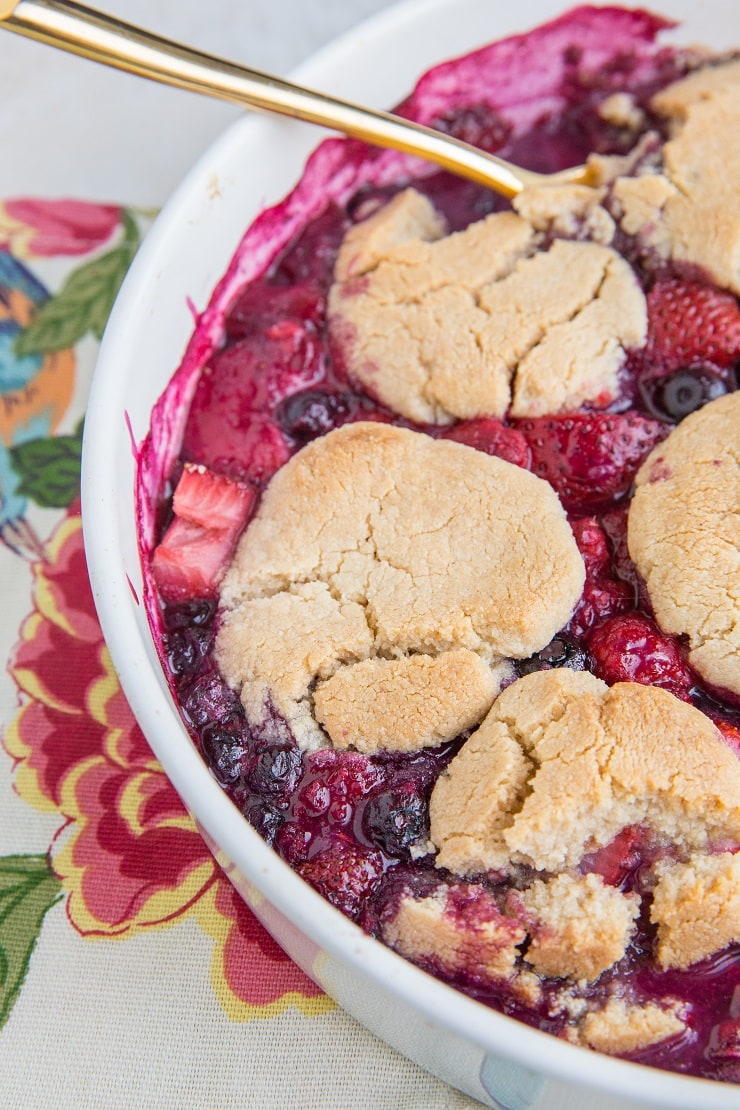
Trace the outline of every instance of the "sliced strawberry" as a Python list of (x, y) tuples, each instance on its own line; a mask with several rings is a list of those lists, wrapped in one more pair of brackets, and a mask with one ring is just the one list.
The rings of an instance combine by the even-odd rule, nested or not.
[(644, 355), (657, 372), (669, 372), (677, 368), (703, 363), (711, 363), (720, 368), (727, 369), (740, 359), (740, 310), (736, 298), (730, 293), (693, 281), (672, 278), (657, 281), (647, 296), (648, 320), (648, 341)]
[(581, 870), (585, 873), (598, 873), (609, 886), (620, 887), (642, 861), (641, 851), (645, 845), (649, 836), (649, 831), (639, 826), (628, 826), (621, 830), (610, 843), (586, 856), (581, 863)]
[(597, 412), (566, 414), (522, 420), (518, 426), (531, 450), (533, 472), (549, 482), (559, 495), (566, 511), (576, 513), (591, 513), (594, 509), (607, 507), (628, 493), (638, 468), (648, 453), (667, 433), (666, 426), (632, 411), (616, 414)]
[(253, 488), (209, 471), (205, 467), (186, 464), (173, 498), (174, 518), (153, 556), (152, 569), (157, 587), (163, 600), (171, 603), (214, 595), (221, 577), (232, 556), (239, 536), (247, 520), (256, 496)]
[(499, 457), (521, 467), (529, 466), (530, 452), (526, 439), (519, 430), (505, 425), (495, 418), (489, 417), (480, 417), (473, 419), (461, 421), (443, 432), (443, 438), (465, 444), (490, 455)]
[(185, 464), (173, 496), (173, 510), (177, 518), (212, 530), (242, 528), (255, 495), (253, 488), (242, 483), (235, 482), (200, 465)]
[(188, 417), (183, 440), (183, 454), (235, 479), (265, 480), (288, 459), (290, 453), (280, 430), (272, 417), (277, 406), (287, 395), (316, 384), (324, 376), (324, 359), (315, 337), (296, 321), (285, 320), (270, 327), (264, 332), (238, 342), (215, 355), (200, 376)]
[(610, 685), (619, 682), (635, 682), (664, 688), (683, 700), (688, 700), (690, 692), (695, 683), (691, 670), (684, 660), (677, 641), (662, 632), (652, 620), (639, 613), (614, 616), (595, 629), (589, 637), (588, 646), (594, 660), (594, 673)]

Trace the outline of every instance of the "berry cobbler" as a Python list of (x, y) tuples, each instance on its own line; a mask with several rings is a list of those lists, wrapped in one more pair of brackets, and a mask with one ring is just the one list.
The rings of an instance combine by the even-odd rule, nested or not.
[[(336, 138), (319, 147), (295, 192), (251, 227), (159, 408), (142, 452), (139, 493), (152, 622), (172, 690), (203, 758), (245, 818), (293, 869), (343, 913), (405, 958), (485, 1004), (570, 1042), (662, 1068), (727, 1082), (740, 1082), (740, 195), (740, 57), (660, 45), (664, 20), (643, 11), (579, 7), (557, 21), (429, 71), (398, 112), (545, 173), (592, 158), (594, 185), (529, 187), (512, 202), (414, 160)], [(162, 465), (157, 433), (179, 413), (178, 453)]]

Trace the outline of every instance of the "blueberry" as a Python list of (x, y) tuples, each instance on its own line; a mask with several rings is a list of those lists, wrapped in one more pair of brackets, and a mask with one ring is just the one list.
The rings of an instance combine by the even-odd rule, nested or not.
[(351, 408), (343, 395), (317, 389), (308, 389), (296, 393), (285, 399), (279, 406), (276, 413), (279, 424), (285, 433), (300, 444), (304, 444), (317, 437), (325, 434), (346, 421)]
[(590, 657), (588, 651), (573, 637), (564, 633), (560, 633), (542, 650), (525, 659), (516, 661), (515, 666), (518, 675), (523, 676), (541, 670), (547, 670), (565, 667), (574, 670), (589, 670)]
[(201, 734), (201, 742), (204, 757), (219, 782), (225, 786), (235, 783), (241, 775), (247, 750), (246, 735), (238, 731), (238, 721), (236, 721), (237, 731), (233, 731), (235, 722), (228, 722), (232, 726), (216, 725), (206, 727)]
[(429, 833), (428, 808), (426, 800), (413, 788), (391, 791), (372, 797), (365, 807), (363, 817), (363, 830), (370, 841), (378, 846), (389, 856), (409, 860), (412, 845), (427, 838)]
[(261, 750), (247, 772), (246, 777), (247, 785), (254, 793), (267, 798), (285, 798), (295, 789), (302, 771), (302, 756), (299, 748), (283, 745), (269, 745)]
[(243, 716), (243, 710), (236, 693), (227, 686), (216, 672), (210, 671), (195, 679), (181, 694), (181, 705), (190, 723), (198, 729), (213, 723), (222, 723), (235, 716)]
[(210, 623), (216, 612), (216, 602), (208, 599), (192, 599), (180, 604), (168, 606), (164, 609), (163, 616), (165, 627), (169, 630), (180, 629), (191, 625), (204, 626)]
[(252, 826), (268, 844), (273, 845), (277, 833), (284, 821), (283, 815), (275, 808), (268, 803), (260, 801), (252, 801), (243, 808), (244, 815)]
[(643, 403), (650, 413), (659, 419), (676, 423), (705, 404), (727, 393), (733, 386), (717, 371), (708, 365), (688, 368), (683, 368), (663, 377), (641, 380), (639, 387)]
[(212, 641), (212, 630), (208, 627), (200, 627), (196, 625), (169, 632), (164, 637), (168, 663), (172, 674), (178, 679), (195, 675), (200, 668), (202, 661), (209, 652)]

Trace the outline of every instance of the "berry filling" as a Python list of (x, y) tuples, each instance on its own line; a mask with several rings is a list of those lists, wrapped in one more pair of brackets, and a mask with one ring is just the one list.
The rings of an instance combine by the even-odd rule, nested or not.
[[(347, 230), (403, 188), (387, 184), (363, 186), (342, 205), (331, 203), (285, 247), (266, 272), (238, 290), (224, 319), (222, 343), (202, 371), (187, 417), (169, 522), (153, 554), (152, 569), (163, 607), (162, 653), (184, 719), (215, 776), (251, 824), (300, 875), (342, 912), (385, 941), (409, 892), (459, 938), (463, 953), (472, 936), (486, 933), (490, 961), (511, 950), (517, 960), (527, 959), (528, 945), (512, 926), (512, 908), (533, 876), (489, 873), (466, 880), (434, 867), (428, 806), (432, 789), (468, 736), (414, 753), (299, 750), (286, 721), (268, 705), (260, 728), (248, 725), (241, 701), (220, 677), (212, 652), (219, 619), (215, 595), (236, 543), (272, 475), (303, 446), (350, 422), (370, 420), (412, 427), (352, 382), (329, 335), (326, 312), (337, 252)], [(688, 664), (684, 639), (660, 631), (626, 544), (626, 516), (637, 472), (648, 454), (690, 413), (736, 388), (740, 346), (740, 313), (735, 296), (673, 271), (628, 243), (624, 250), (646, 295), (649, 335), (643, 349), (629, 354), (618, 397), (608, 408), (515, 419), (484, 416), (417, 430), (497, 456), (548, 481), (560, 497), (586, 570), (584, 591), (568, 624), (540, 652), (513, 662), (513, 678), (560, 668), (591, 673), (609, 684), (628, 682), (661, 687), (710, 716), (740, 756), (740, 719), (731, 699), (706, 686)], [(638, 823), (583, 858), (580, 868), (613, 889), (640, 896), (644, 902), (625, 955), (586, 987), (567, 998), (562, 978), (543, 976), (538, 995), (527, 996), (519, 979), (490, 976), (477, 962), (421, 955), (420, 966), (489, 1005), (557, 1035), (566, 1036), (575, 997), (596, 1010), (611, 1000), (677, 1000), (687, 1017), (684, 1033), (620, 1055), (668, 1069), (721, 1080), (740, 1081), (740, 1019), (737, 999), (740, 947), (736, 944), (686, 969), (661, 970), (655, 961), (656, 927), (649, 917), (652, 868), (671, 853), (664, 842)], [(456, 105), (434, 117), (437, 128), (538, 169), (553, 170), (581, 160), (587, 151), (622, 155), (659, 122), (648, 105), (652, 94), (680, 76), (687, 62), (681, 52), (660, 51), (647, 75), (623, 53), (586, 81), (573, 50), (559, 88), (563, 111), (541, 115), (523, 131), (485, 102)], [(443, 173), (432, 173), (417, 184), (455, 231), (506, 207), (500, 197)], [(642, 119), (639, 131), (605, 120), (601, 105), (610, 94), (625, 87)]]

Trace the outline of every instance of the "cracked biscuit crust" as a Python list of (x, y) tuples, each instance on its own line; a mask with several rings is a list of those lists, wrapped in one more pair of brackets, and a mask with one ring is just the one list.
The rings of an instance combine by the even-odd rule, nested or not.
[[(524, 470), (460, 444), (378, 423), (359, 423), (339, 428), (302, 449), (271, 479), (258, 512), (244, 534), (221, 588), (222, 620), (216, 643), (216, 658), (224, 678), (240, 693), (250, 722), (259, 723), (272, 707), (288, 721), (301, 747), (329, 747), (329, 741), (316, 720), (312, 696), (314, 685), (366, 659), (397, 660), (418, 655), (436, 657), (462, 648), (477, 655), (491, 669), (495, 694), (511, 657), (525, 657), (544, 646), (569, 617), (582, 591), (584, 566), (559, 500), (547, 483)], [(483, 715), (489, 692), (481, 704), (479, 676), (454, 693), (458, 704), (474, 701)], [(347, 720), (331, 724), (337, 736), (352, 726), (351, 704)], [(398, 671), (400, 689), (409, 676)], [(429, 705), (413, 713), (430, 716)]]
[(463, 875), (505, 870), (520, 862), (542, 871), (558, 872), (576, 866), (587, 852), (610, 842), (625, 826), (643, 823), (684, 850), (709, 848), (714, 841), (740, 838), (740, 763), (708, 717), (662, 689), (623, 682), (610, 688), (589, 673), (560, 669), (529, 674), (504, 690), (478, 729), (473, 733), (435, 785), (430, 802), (431, 839), (438, 848), (436, 864)]
[(740, 202), (736, 183), (740, 177), (740, 145), (731, 138), (740, 132), (740, 61), (736, 60), (719, 66), (705, 67), (663, 90), (653, 98), (653, 108), (670, 121), (672, 134), (662, 151), (662, 172), (619, 178), (613, 184), (614, 209), (624, 231), (637, 236), (664, 258), (700, 266), (719, 284), (740, 293)]
[(708, 683), (740, 695), (740, 391), (713, 401), (683, 420), (667, 439), (652, 451), (637, 474), (637, 489), (629, 509), (628, 540), (630, 554), (644, 580), (659, 624), (666, 632), (689, 637), (689, 662)]
[(352, 376), (395, 411), (419, 423), (448, 423), (453, 419), (489, 415), (535, 416), (569, 410), (585, 403), (606, 404), (615, 397), (626, 348), (642, 346), (646, 335), (646, 302), (630, 267), (613, 249), (596, 243), (556, 241), (547, 249), (538, 250), (535, 228), (515, 212), (496, 213), (460, 232), (445, 236), (429, 200), (409, 188), (349, 232), (339, 252), (329, 303), (330, 326)]
[(361, 752), (372, 752), (377, 750), (414, 751), (422, 747), (436, 746), (476, 725), (489, 709), (498, 690), (498, 683), (490, 667), (474, 652), (460, 647), (437, 656), (415, 655), (400, 659), (370, 659), (344, 667), (316, 688), (314, 695), (315, 714), (336, 748), (353, 748)]

